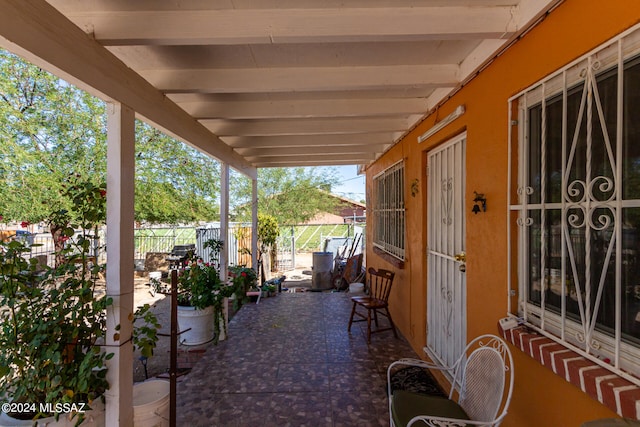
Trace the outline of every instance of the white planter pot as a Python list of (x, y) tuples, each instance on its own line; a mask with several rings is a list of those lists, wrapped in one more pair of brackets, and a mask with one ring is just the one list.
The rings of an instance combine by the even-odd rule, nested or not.
[(178, 306), (178, 327), (179, 331), (185, 331), (178, 336), (178, 340), (185, 345), (198, 345), (210, 341), (214, 338), (213, 317), (213, 307), (208, 307), (202, 310), (195, 309), (194, 307), (188, 307)]
[(134, 427), (168, 427), (170, 414), (170, 382), (163, 380), (151, 380), (133, 385), (133, 399)]
[[(38, 419), (35, 425), (33, 420), (20, 420), (13, 418), (0, 411), (0, 427), (30, 427), (34, 426), (41, 427), (73, 427), (78, 419), (77, 417), (70, 419), (68, 414), (60, 414), (58, 421), (53, 417)], [(86, 410), (84, 420), (80, 427), (105, 427), (105, 406), (101, 399), (97, 399), (93, 402), (91, 410)]]
[[(170, 414), (170, 385), (168, 381), (162, 380), (151, 380), (133, 385), (133, 408), (134, 418), (133, 423), (134, 427), (168, 427)], [(4, 413), (0, 412), (0, 427), (31, 427), (35, 425), (39, 427), (74, 427), (78, 417), (69, 419), (67, 414), (61, 414), (57, 422), (53, 416), (37, 420), (37, 424), (30, 420), (19, 420), (11, 417)], [(101, 399), (97, 399), (93, 404), (92, 410), (87, 410), (81, 427), (105, 427), (105, 406)]]

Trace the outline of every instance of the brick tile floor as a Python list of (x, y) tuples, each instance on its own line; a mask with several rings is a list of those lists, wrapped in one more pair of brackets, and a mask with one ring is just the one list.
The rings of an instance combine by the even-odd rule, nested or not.
[(246, 304), (229, 322), (228, 339), (210, 347), (190, 372), (177, 385), (177, 418), (179, 426), (328, 426), (388, 426), (388, 403), (386, 395), (386, 369), (389, 363), (402, 357), (417, 357), (404, 338), (395, 339), (391, 331), (373, 334), (370, 346), (366, 341), (366, 322), (354, 323), (351, 333), (346, 332), (351, 306), (349, 294), (324, 292), (279, 293), (276, 297), (263, 299), (259, 304)]

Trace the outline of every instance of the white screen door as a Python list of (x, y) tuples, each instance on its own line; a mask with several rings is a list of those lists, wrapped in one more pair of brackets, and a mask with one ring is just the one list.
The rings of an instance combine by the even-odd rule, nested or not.
[(441, 363), (449, 365), (461, 354), (466, 343), (466, 292), (464, 267), (465, 221), (465, 206), (464, 202), (465, 186), (465, 153), (466, 133), (451, 140), (428, 154), (428, 242), (427, 255), (428, 267), (427, 290), (427, 351), (431, 357)]

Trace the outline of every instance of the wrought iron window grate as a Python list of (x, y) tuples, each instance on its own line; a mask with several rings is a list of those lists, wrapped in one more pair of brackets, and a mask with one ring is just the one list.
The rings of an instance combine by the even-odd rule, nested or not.
[(510, 101), (518, 116), (517, 161), (518, 177), (510, 208), (515, 213), (518, 230), (517, 265), (520, 301), (519, 312), (530, 324), (578, 349), (593, 360), (610, 360), (612, 370), (640, 375), (640, 185), (640, 30), (636, 28), (593, 51), (516, 96)]
[(405, 217), (404, 194), (404, 162), (402, 161), (390, 167), (373, 178), (373, 202), (374, 246), (401, 260), (404, 260), (405, 240)]

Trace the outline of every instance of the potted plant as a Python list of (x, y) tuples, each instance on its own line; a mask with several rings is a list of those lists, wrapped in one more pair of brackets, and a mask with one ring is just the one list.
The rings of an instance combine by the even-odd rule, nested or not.
[[(69, 404), (71, 409), (84, 410), (87, 404), (91, 405), (107, 388), (105, 361), (112, 356), (103, 352), (95, 344), (104, 337), (106, 307), (111, 304), (111, 299), (104, 297), (94, 299), (89, 281), (82, 279), (67, 263), (48, 271), (41, 276), (35, 271), (35, 265), (23, 255), (31, 250), (16, 240), (3, 244), (0, 253), (0, 306), (8, 308), (0, 314), (1, 327), (0, 332), (0, 376), (3, 380), (0, 384), (0, 398), (5, 403), (18, 404), (23, 403), (28, 406), (9, 406), (12, 411), (8, 414), (20, 419), (42, 418), (48, 415), (48, 403)], [(77, 418), (80, 423), (86, 414), (80, 413)]]
[[(57, 211), (51, 217), (56, 223), (56, 232), (60, 243), (55, 267), (39, 266), (37, 259), (30, 257), (31, 248), (18, 240), (0, 243), (0, 350), (0, 401), (13, 411), (1, 411), (22, 419), (35, 420), (52, 415), (64, 425), (79, 424), (89, 420), (98, 421), (104, 414), (97, 414), (103, 394), (108, 387), (106, 361), (114, 355), (105, 352), (101, 346), (106, 330), (106, 309), (113, 301), (96, 290), (98, 275), (103, 269), (91, 255), (98, 222), (104, 217), (104, 187), (85, 183), (70, 186), (67, 191), (74, 205), (73, 211)], [(138, 346), (148, 353), (155, 347), (153, 328), (157, 320), (150, 327), (134, 334)], [(146, 322), (153, 320), (148, 313), (140, 312)], [(78, 235), (74, 228), (82, 229)]]
[[(96, 297), (96, 284), (101, 268), (90, 255), (98, 224), (104, 219), (106, 191), (103, 186), (86, 183), (73, 183), (66, 188), (65, 195), (74, 207), (72, 211), (60, 210), (53, 213), (49, 221), (60, 248), (56, 253), (56, 267), (37, 272), (37, 260), (29, 257), (31, 249), (19, 241), (4, 242), (0, 251), (0, 307), (5, 307), (0, 314), (0, 378), (0, 397), (13, 403), (27, 403), (33, 407), (20, 408), (21, 415), (31, 418), (46, 416), (48, 403), (65, 404), (74, 409), (91, 403), (107, 389), (105, 361), (111, 357), (98, 346), (104, 337), (107, 306), (113, 301), (105, 296)], [(85, 414), (80, 412), (77, 417), (78, 423), (82, 422)], [(75, 227), (83, 231), (76, 235)]]
[(187, 267), (178, 274), (178, 320), (179, 330), (184, 331), (179, 338), (184, 345), (197, 345), (213, 340), (215, 344), (219, 341), (222, 324), (222, 331), (226, 333), (225, 313), (224, 306), (226, 299), (233, 294), (233, 287), (227, 285), (221, 281), (218, 271), (213, 264), (204, 262), (199, 258), (194, 258), (188, 262)]
[(211, 263), (213, 263), (214, 267), (219, 268), (220, 266), (220, 254), (222, 250), (224, 245), (224, 241), (219, 239), (212, 238), (207, 240), (203, 243), (203, 249), (209, 249), (209, 258)]
[(257, 275), (254, 269), (243, 266), (228, 266), (228, 274), (233, 286), (234, 302), (233, 309), (237, 311), (247, 300), (247, 292), (253, 289), (257, 289)]

